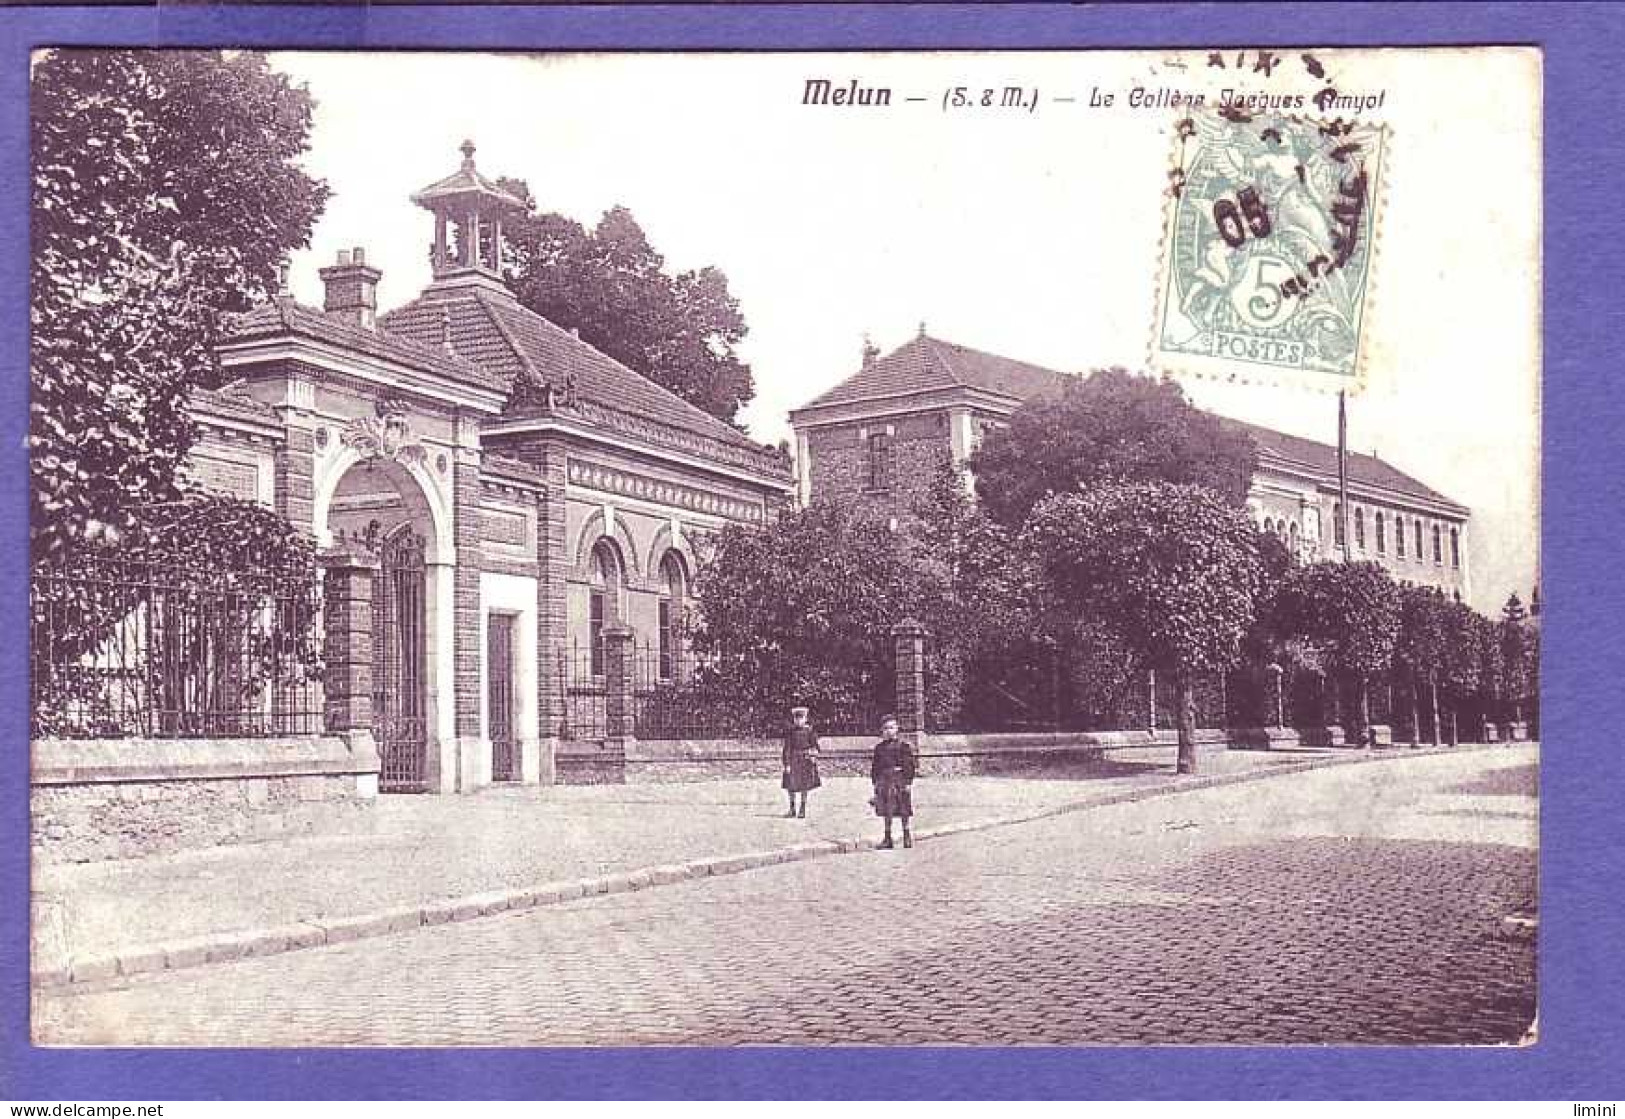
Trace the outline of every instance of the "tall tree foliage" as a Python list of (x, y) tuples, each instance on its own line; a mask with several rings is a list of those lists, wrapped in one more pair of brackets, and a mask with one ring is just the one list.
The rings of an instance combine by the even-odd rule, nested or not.
[(891, 531), (884, 521), (840, 505), (820, 504), (784, 515), (775, 525), (759, 529), (733, 525), (722, 531), (714, 553), (697, 580), (699, 624), (693, 636), (696, 649), (709, 660), (723, 693), (761, 713), (782, 715), (793, 702), (813, 706), (817, 720), (841, 719), (889, 705), (894, 692), (893, 625), (941, 593), (918, 569), (907, 538)]
[(1019, 527), (1033, 508), (1048, 494), (1066, 493), (1110, 483), (1150, 482), (1207, 487), (1232, 506), (1242, 506), (1254, 471), (1256, 452), (1250, 437), (1190, 404), (1175, 381), (1137, 375), (1116, 367), (1068, 384), (1059, 397), (1035, 399), (1014, 412), (1007, 428), (990, 433), (970, 463), (977, 480), (977, 492), (991, 517), (1010, 528)]
[(1189, 773), (1196, 770), (1194, 685), (1197, 674), (1228, 671), (1238, 660), (1243, 640), (1253, 625), (1262, 576), (1256, 530), (1243, 513), (1207, 487), (1151, 482), (1101, 486), (1083, 493), (1061, 493), (1043, 500), (1034, 511), (1025, 530), (1050, 579), (1080, 615), (1101, 621), (1146, 664), (1174, 683), (1178, 737), (1178, 772)]
[(1529, 623), (1529, 615), (1518, 595), (1513, 592), (1503, 606), (1498, 635), (1501, 655), (1502, 679), (1506, 700), (1511, 708), (1511, 720), (1523, 722), (1525, 709), (1534, 696), (1537, 660), (1534, 632)]
[(1369, 683), (1390, 667), (1401, 610), (1399, 587), (1384, 568), (1370, 561), (1351, 563), (1323, 561), (1296, 570), (1290, 591), (1297, 628), (1314, 645), (1333, 680), (1351, 682), (1357, 690), (1359, 731), (1363, 735), (1370, 726)]
[(1420, 743), (1425, 719), (1429, 742), (1438, 745), (1441, 739), (1438, 681), (1450, 635), (1448, 631), (1450, 601), (1436, 588), (1406, 584), (1399, 587), (1400, 619), (1393, 654), (1395, 675), (1403, 677), (1404, 690), (1410, 697), (1410, 738), (1413, 743)]
[(963, 725), (993, 718), (1044, 717), (1051, 705), (1040, 707), (1030, 694), (1035, 665), (1053, 663), (1058, 642), (1040, 601), (1041, 579), (1030, 555), (970, 497), (964, 471), (943, 457), (912, 514), (899, 527), (912, 543), (912, 551), (927, 588), (941, 588), (941, 594), (922, 596), (916, 614), (932, 634), (932, 670), (928, 701), (934, 721)]
[[(524, 305), (563, 327), (575, 329), (591, 345), (713, 415), (731, 423), (754, 395), (753, 373), (737, 352), (749, 329), (724, 273), (715, 266), (671, 273), (630, 210), (617, 206), (607, 211), (592, 229), (555, 213), (528, 214), (508, 224), (513, 258), (506, 279)], [(529, 188), (519, 180), (503, 180), (509, 191), (530, 202)]]
[(311, 99), (252, 52), (57, 50), (36, 63), (32, 76), (31, 403), (32, 535), (36, 556), (121, 540), (182, 498), (177, 473), (194, 436), (184, 408), (187, 391), (214, 376), (218, 318), (267, 294), (288, 251), (304, 245), (329, 192), (296, 165), (309, 134)]

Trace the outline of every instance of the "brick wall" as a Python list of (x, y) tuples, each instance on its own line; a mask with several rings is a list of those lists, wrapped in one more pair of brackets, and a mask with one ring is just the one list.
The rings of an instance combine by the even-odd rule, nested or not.
[[(946, 411), (884, 420), (871, 420), (810, 430), (809, 447), (812, 464), (810, 495), (813, 501), (833, 500), (859, 503), (885, 516), (905, 516), (925, 493), (936, 471), (950, 459), (952, 446), (948, 415)], [(892, 429), (892, 486), (884, 491), (870, 488), (870, 454), (866, 436), (884, 429), (889, 425)]]
[[(298, 528), (308, 532), (313, 531), (314, 469), (314, 449), (313, 434), (308, 426), (294, 426), (295, 417), (291, 417), (286, 432), (286, 443), (276, 451), (274, 497), (276, 511)], [(299, 413), (303, 417), (308, 421), (308, 414)]]

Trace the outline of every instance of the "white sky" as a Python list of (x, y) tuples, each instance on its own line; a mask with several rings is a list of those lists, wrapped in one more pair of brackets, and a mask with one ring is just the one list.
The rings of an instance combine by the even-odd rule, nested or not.
[[(294, 259), (295, 293), (319, 306), (317, 271), (342, 247), (361, 245), (382, 272), (382, 307), (405, 303), (427, 282), (430, 221), (406, 196), (456, 169), (462, 139), (475, 139), (482, 173), (526, 178), (540, 206), (589, 224), (615, 203), (630, 207), (671, 269), (719, 265), (746, 314), (757, 397), (743, 417), (758, 440), (788, 438), (786, 412), (856, 371), (864, 331), (886, 351), (906, 341), (924, 320), (934, 336), (1065, 370), (1147, 365), (1173, 111), (1127, 107), (1131, 87), (1315, 92), (1292, 51), (1270, 79), (1207, 68), (1205, 55), (1096, 52), (1004, 54), (674, 55), (286, 54), (273, 63), (310, 87), (318, 103), (308, 167), (335, 190), (309, 252)], [(1350, 447), (1377, 454), (1473, 509), (1470, 549), (1474, 605), (1494, 610), (1513, 589), (1526, 599), (1537, 570), (1540, 169), (1540, 72), (1535, 52), (1508, 50), (1317, 52), (1342, 90), (1388, 91), (1376, 118), (1391, 126), (1368, 318), (1366, 390), (1350, 400)], [(1214, 411), (1335, 442), (1336, 397), (1290, 387), (1184, 381), (1189, 395)], [(895, 104), (885, 110), (802, 106), (802, 82), (810, 76), (892, 87)], [(944, 89), (1038, 87), (1040, 110), (943, 111)], [(1095, 88), (1117, 95), (1113, 108), (1087, 107)]]

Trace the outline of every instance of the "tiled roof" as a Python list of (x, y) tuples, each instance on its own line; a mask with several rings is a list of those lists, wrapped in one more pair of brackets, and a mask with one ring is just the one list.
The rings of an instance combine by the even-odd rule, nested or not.
[[(1223, 422), (1250, 435), (1258, 446), (1261, 460), (1266, 463), (1272, 457), (1334, 479), (1338, 472), (1337, 447), (1245, 422), (1224, 418)], [(1350, 451), (1347, 455), (1347, 476), (1351, 482), (1362, 483), (1453, 507), (1466, 512), (1465, 507), (1376, 456)]]
[(440, 346), (440, 323), (436, 317), (433, 333), (414, 338), (388, 330), (368, 328), (340, 316), (308, 308), (285, 296), (280, 296), (245, 313), (229, 317), (224, 330), (228, 340), (236, 340), (295, 333), (438, 374), (448, 379), (504, 393), (511, 385), (511, 380)]
[[(1073, 375), (920, 335), (895, 351), (875, 359), (857, 373), (797, 411), (823, 406), (879, 400), (912, 393), (959, 387), (978, 388), (1023, 400), (1060, 393)], [(1337, 452), (1334, 446), (1227, 418), (1223, 421), (1252, 435), (1263, 458), (1273, 457), (1336, 478)], [(1466, 510), (1462, 506), (1377, 457), (1350, 452), (1347, 459), (1349, 480)]]
[(810, 408), (870, 400), (926, 391), (959, 387), (976, 388), (1022, 400), (1059, 393), (1071, 376), (1065, 373), (948, 342), (922, 334), (889, 354), (877, 357), (858, 372), (803, 407)]
[[(609, 410), (665, 427), (735, 451), (733, 457), (779, 473), (775, 454), (730, 425), (676, 396), (503, 294), (471, 287), (433, 291), (382, 317), (381, 324), (388, 332), (421, 340), (439, 339), (444, 315), (449, 320), (451, 345), (460, 355), (512, 383), (521, 380), (536, 388), (549, 385), (561, 393), (570, 384), (577, 399), (589, 408)], [(509, 418), (531, 414), (522, 408), (508, 411)]]

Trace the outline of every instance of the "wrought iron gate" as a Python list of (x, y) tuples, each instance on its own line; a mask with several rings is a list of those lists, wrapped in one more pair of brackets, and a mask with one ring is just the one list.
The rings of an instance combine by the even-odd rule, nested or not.
[(518, 751), (514, 733), (514, 699), (513, 682), (514, 618), (509, 615), (491, 614), (487, 620), (487, 703), (490, 737), (492, 744), (492, 781), (516, 781), (520, 779)]
[(421, 792), (427, 789), (426, 651), (424, 539), (404, 523), (384, 534), (379, 547), (380, 564), (373, 599), (373, 728), (381, 759), (380, 790), (394, 792)]

